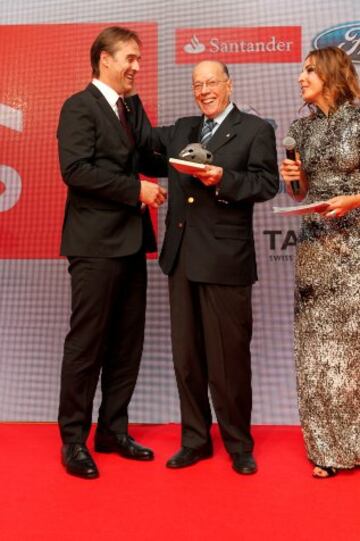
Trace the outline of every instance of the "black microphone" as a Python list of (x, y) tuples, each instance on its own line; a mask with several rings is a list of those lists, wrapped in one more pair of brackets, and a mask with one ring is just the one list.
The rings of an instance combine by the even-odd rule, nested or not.
[[(289, 136), (288, 136), (283, 139), (283, 145), (285, 149), (287, 159), (289, 159), (295, 161), (296, 159), (296, 154), (295, 150), (296, 146), (296, 142), (294, 138)], [(299, 195), (300, 193), (300, 181), (298, 180), (294, 180), (290, 182), (293, 195)]]

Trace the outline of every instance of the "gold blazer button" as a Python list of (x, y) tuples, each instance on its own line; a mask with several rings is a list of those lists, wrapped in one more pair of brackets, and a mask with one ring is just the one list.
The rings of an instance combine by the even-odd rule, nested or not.
[(194, 197), (190, 196), (191, 197), (188, 197), (187, 201), (189, 204), (193, 204), (195, 200)]

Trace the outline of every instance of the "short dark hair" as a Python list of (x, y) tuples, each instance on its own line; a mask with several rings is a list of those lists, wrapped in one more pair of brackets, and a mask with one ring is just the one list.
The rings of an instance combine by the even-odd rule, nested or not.
[(116, 26), (106, 28), (97, 36), (90, 49), (90, 58), (92, 70), (92, 75), (95, 77), (99, 77), (100, 73), (99, 66), (100, 56), (102, 51), (105, 51), (112, 55), (116, 50), (118, 42), (124, 42), (135, 41), (140, 47), (142, 44), (140, 39), (137, 33), (127, 28)]

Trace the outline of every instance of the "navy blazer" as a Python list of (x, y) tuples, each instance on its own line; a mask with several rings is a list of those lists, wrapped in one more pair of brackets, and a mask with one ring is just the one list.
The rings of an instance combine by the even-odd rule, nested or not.
[[(159, 262), (163, 271), (167, 274), (172, 273), (185, 230), (186, 274), (190, 281), (228, 285), (249, 285), (257, 280), (257, 276), (253, 228), (253, 211), (254, 203), (268, 200), (274, 197), (278, 191), (279, 180), (275, 136), (272, 126), (266, 121), (256, 116), (243, 113), (235, 106), (217, 130), (206, 147), (213, 153), (213, 163), (223, 168), (224, 172), (221, 182), (217, 187), (207, 187), (190, 175), (180, 173), (169, 165), (169, 197), (165, 236)], [(132, 112), (131, 116), (134, 129), (141, 146), (150, 146), (154, 150), (176, 158), (185, 146), (199, 140), (203, 117), (199, 116), (181, 118), (171, 126), (152, 128), (139, 98), (135, 96), (128, 100)]]

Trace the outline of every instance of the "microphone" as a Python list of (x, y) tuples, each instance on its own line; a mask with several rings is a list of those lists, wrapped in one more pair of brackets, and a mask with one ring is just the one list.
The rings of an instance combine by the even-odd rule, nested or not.
[[(296, 159), (296, 154), (295, 150), (296, 146), (296, 142), (294, 138), (290, 136), (288, 136), (283, 139), (283, 145), (285, 149), (286, 154), (286, 158), (295, 161)], [(300, 193), (300, 181), (298, 180), (294, 180), (290, 182), (293, 195), (299, 195)]]

